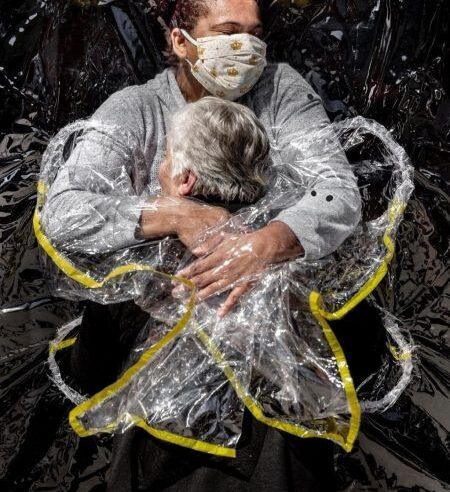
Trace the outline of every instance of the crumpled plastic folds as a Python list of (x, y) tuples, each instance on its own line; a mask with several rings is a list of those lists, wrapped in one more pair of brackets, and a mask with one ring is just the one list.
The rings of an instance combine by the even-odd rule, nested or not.
[[(242, 431), (242, 421), (245, 407), (261, 422), (300, 437), (322, 437), (335, 441), (348, 451), (357, 437), (361, 411), (383, 411), (395, 402), (408, 382), (412, 371), (412, 345), (401, 334), (392, 315), (384, 311), (383, 317), (398, 375), (396, 385), (369, 397), (360, 398), (360, 388), (356, 389), (343, 351), (328, 321), (341, 318), (372, 292), (383, 278), (394, 253), (396, 232), (412, 190), (412, 169), (406, 154), (386, 129), (374, 121), (358, 117), (335, 123), (317, 132), (291, 139), (300, 156), (308, 156), (307, 147), (318, 141), (331, 146), (338, 138), (358, 179), (363, 203), (361, 221), (336, 252), (320, 260), (299, 259), (273, 266), (257, 278), (254, 287), (224, 319), (217, 316), (217, 307), (227, 293), (197, 304), (194, 286), (188, 280), (177, 277), (176, 272), (194, 258), (175, 237), (149, 241), (117, 251), (78, 251), (73, 245), (69, 228), (83, 229), (87, 218), (74, 210), (69, 220), (49, 236), (45, 228), (47, 197), (59, 173), (66, 172), (66, 165), (80, 138), (95, 122), (79, 121), (61, 130), (50, 143), (43, 159), (34, 224), (48, 281), (56, 294), (64, 298), (109, 303), (133, 300), (149, 313), (145, 341), (136, 345), (122, 374), (114, 384), (93, 396), (82, 395), (67, 385), (59, 370), (56, 353), (74, 343), (73, 333), (80, 320), (62, 327), (51, 345), (49, 359), (54, 381), (76, 405), (70, 415), (71, 425), (79, 435), (122, 432), (136, 424), (160, 439), (221, 456), (233, 456)], [(274, 169), (270, 191), (255, 204), (242, 208), (225, 224), (212, 231), (229, 233), (260, 228), (273, 219), (277, 212), (295, 203), (307, 192), (302, 184), (308, 169), (308, 158)], [(368, 140), (373, 142), (374, 154), (366, 159), (352, 160), (351, 156)], [(123, 176), (118, 172), (116, 181), (107, 183), (111, 193), (120, 196)], [(185, 286), (184, 296), (174, 298), (172, 291), (178, 283)], [(94, 169), (93, 180), (105, 179)]]

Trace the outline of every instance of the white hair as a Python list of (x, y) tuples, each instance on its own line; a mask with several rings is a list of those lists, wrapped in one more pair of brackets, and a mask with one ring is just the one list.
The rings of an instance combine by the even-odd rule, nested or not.
[(168, 143), (172, 156), (172, 174), (176, 176), (187, 170), (193, 171), (197, 178), (192, 195), (216, 198), (222, 202), (238, 202), (244, 204), (253, 203), (264, 195), (267, 182), (267, 171), (270, 165), (270, 142), (263, 126), (251, 110), (240, 104), (213, 97), (205, 97), (194, 103), (189, 104), (174, 115), (168, 137)]

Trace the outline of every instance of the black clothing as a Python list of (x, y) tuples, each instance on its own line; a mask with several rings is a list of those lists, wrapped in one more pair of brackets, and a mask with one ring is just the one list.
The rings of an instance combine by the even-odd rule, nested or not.
[[(288, 491), (303, 492), (330, 492), (334, 491), (333, 457), (337, 445), (323, 439), (300, 439), (261, 424), (247, 412), (244, 419), (243, 435), (239, 444), (236, 459), (212, 456), (158, 440), (139, 428), (134, 428), (121, 435), (114, 436), (111, 464), (107, 474), (108, 491), (115, 492), (153, 491), (182, 492), (207, 492), (211, 491), (264, 492)], [(87, 302), (78, 340), (71, 355), (71, 372), (84, 390), (95, 393), (117, 379), (137, 337), (149, 316), (132, 302), (108, 306)], [(364, 303), (342, 320), (331, 324), (345, 351), (356, 384), (364, 380), (379, 365), (382, 328), (377, 312)]]

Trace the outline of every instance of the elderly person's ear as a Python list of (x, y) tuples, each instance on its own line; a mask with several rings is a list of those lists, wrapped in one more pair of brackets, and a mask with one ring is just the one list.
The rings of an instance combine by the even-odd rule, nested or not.
[(178, 184), (177, 182), (178, 194), (180, 196), (192, 196), (194, 187), (197, 181), (197, 177), (191, 170), (185, 169), (177, 178)]

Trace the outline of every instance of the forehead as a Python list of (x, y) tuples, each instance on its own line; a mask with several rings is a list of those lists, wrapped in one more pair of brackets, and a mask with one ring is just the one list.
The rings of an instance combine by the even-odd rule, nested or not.
[(261, 22), (261, 16), (259, 7), (256, 0), (216, 0), (211, 2), (209, 12), (206, 17), (200, 20), (208, 24), (209, 26), (217, 24), (228, 23), (228, 22), (233, 23), (240, 24), (242, 27), (251, 29), (257, 27)]

